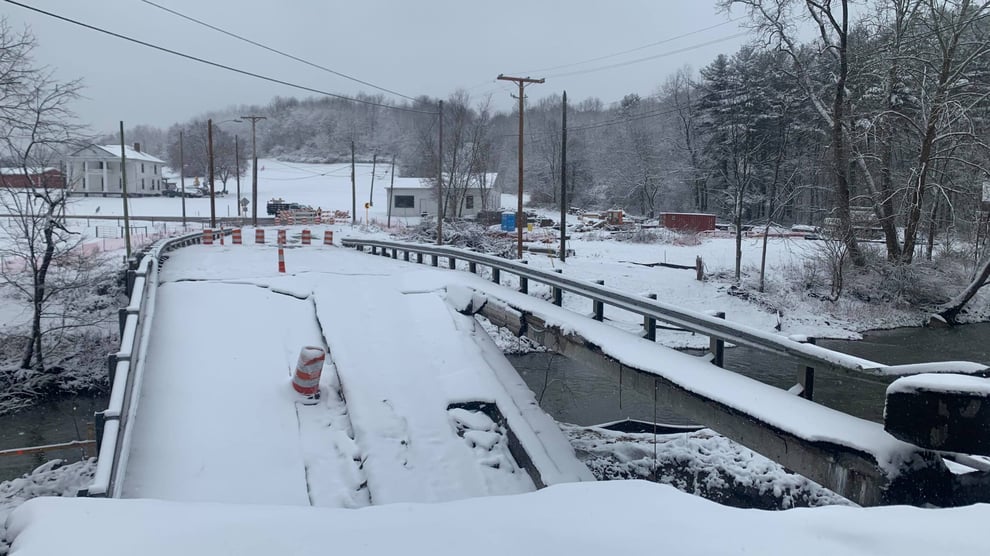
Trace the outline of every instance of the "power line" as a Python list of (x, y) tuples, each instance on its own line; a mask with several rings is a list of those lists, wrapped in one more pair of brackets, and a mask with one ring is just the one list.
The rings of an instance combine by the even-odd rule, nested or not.
[(142, 2), (177, 16), (250, 44), (321, 70), (370, 87), (414, 102), (416, 99), (398, 92), (388, 89), (337, 71), (268, 46), (237, 34), (181, 13), (177, 11), (148, 0), (142, 0)]
[(522, 74), (550, 72), (554, 70), (567, 68), (603, 60), (661, 45), (720, 27), (737, 21), (744, 18), (739, 16), (720, 23), (685, 33), (659, 41), (618, 52), (577, 62), (550, 67), (516, 73)]
[(583, 70), (578, 70), (555, 74), (548, 74), (548, 77), (558, 78), (563, 77), (578, 75), (622, 67), (673, 55), (682, 53), (745, 36), (749, 35), (748, 31), (726, 36), (690, 46), (649, 56)]
[(355, 98), (329, 92), (267, 76), (226, 65), (150, 43), (85, 23), (12, 0), (2, 0), (5, 2), (14, 5), (69, 23), (160, 51), (208, 65), (255, 78), (309, 92), (359, 103), (407, 112), (434, 115), (437, 112), (420, 110)]

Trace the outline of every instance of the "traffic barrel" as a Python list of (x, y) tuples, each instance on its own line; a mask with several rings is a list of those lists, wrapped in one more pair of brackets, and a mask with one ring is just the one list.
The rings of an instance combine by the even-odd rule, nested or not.
[(286, 273), (284, 258), (284, 249), (280, 246), (278, 249), (278, 273)]
[(202, 237), (202, 245), (213, 245), (213, 229), (204, 229)]
[(319, 384), (323, 366), (325, 361), (326, 353), (323, 348), (314, 346), (306, 346), (301, 349), (291, 384), (295, 391), (307, 398), (301, 402), (308, 405), (317, 403), (320, 396)]
[(240, 228), (234, 228), (232, 231), (232, 243), (236, 245), (242, 244), (242, 234)]
[(277, 244), (281, 246), (286, 244), (286, 230), (282, 229), (279, 229), (277, 233)]
[(255, 244), (265, 244), (265, 233), (264, 229), (258, 228), (257, 227), (255, 235)]
[(333, 231), (331, 230), (325, 230), (324, 237), (324, 242), (323, 240), (324, 245), (333, 245)]
[(304, 245), (311, 245), (311, 231), (308, 229), (303, 229), (301, 236), (301, 243)]
[(225, 245), (225, 236), (223, 227), (221, 225), (221, 228), (219, 232), (219, 237), (221, 246)]

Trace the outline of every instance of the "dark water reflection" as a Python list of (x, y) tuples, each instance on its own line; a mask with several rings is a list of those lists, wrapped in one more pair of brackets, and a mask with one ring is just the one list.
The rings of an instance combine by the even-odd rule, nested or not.
[[(92, 424), (94, 412), (106, 409), (108, 399), (106, 395), (85, 395), (46, 402), (14, 414), (0, 417), (0, 450), (54, 444), (87, 438), (88, 431)], [(48, 460), (60, 458), (75, 462), (83, 458), (81, 450), (77, 448), (38, 454), (0, 457), (0, 481), (14, 478), (31, 471)]]
[[(653, 398), (627, 387), (620, 389), (617, 378), (557, 355), (543, 354), (528, 354), (508, 357), (541, 402), (542, 407), (557, 420), (583, 425), (587, 425), (629, 418), (654, 421)], [(820, 340), (818, 344), (827, 348), (887, 364), (898, 364), (958, 360), (990, 364), (990, 324), (975, 324), (946, 329), (904, 328), (867, 333), (862, 341)], [(815, 399), (820, 403), (860, 417), (880, 422), (882, 418), (885, 384), (826, 373), (817, 373), (815, 387)], [(732, 348), (725, 351), (726, 368), (779, 388), (788, 388), (796, 383), (797, 367), (785, 358), (766, 354), (750, 348)], [(658, 422), (682, 424), (689, 422), (659, 406), (655, 411)]]

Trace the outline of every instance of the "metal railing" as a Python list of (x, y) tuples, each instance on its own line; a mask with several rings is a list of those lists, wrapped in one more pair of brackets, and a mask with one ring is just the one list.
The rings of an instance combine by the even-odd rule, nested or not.
[(153, 318), (161, 256), (169, 251), (202, 242), (202, 231), (159, 241), (151, 246), (142, 257), (130, 259), (126, 277), (126, 288), (130, 303), (119, 311), (120, 349), (108, 356), (111, 391), (107, 409), (96, 414), (98, 459), (93, 481), (88, 487), (80, 492), (79, 496), (102, 497), (118, 497), (126, 466), (129, 446), (133, 430), (130, 426), (137, 411), (138, 399), (144, 368), (144, 357), (149, 339), (149, 329)]
[(446, 268), (457, 269), (457, 261), (466, 261), (469, 272), (476, 273), (479, 265), (489, 268), (492, 281), (500, 284), (503, 272), (518, 276), (520, 292), (528, 293), (530, 281), (549, 285), (553, 304), (561, 306), (564, 292), (589, 299), (592, 303), (592, 318), (603, 322), (604, 306), (616, 307), (643, 317), (643, 337), (653, 339), (658, 322), (710, 337), (716, 362), (720, 363), (718, 354), (724, 343), (747, 347), (793, 359), (796, 364), (811, 369), (827, 370), (860, 378), (885, 379), (915, 374), (936, 372), (981, 375), (990, 375), (990, 367), (975, 362), (959, 361), (898, 365), (887, 365), (820, 347), (802, 335), (784, 336), (725, 320), (723, 312), (709, 314), (686, 310), (648, 297), (635, 296), (600, 284), (565, 276), (560, 272), (548, 272), (532, 268), (522, 263), (455, 248), (364, 239), (347, 238), (342, 241), (343, 246), (363, 250), (370, 247), (372, 253), (407, 260), (422, 263), (427, 256), (433, 266), (440, 266), (440, 259), (447, 259)]

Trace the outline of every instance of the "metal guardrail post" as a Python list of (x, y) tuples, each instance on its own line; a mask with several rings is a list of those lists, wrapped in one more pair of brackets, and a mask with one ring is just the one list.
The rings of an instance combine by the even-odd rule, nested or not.
[(469, 261), (468, 265), (469, 271), (472, 274), (477, 274), (477, 265), (478, 264), (473, 261)]
[[(719, 367), (724, 367), (724, 340), (714, 337), (710, 337), (710, 350), (713, 356), (712, 363)], [(725, 311), (716, 311), (711, 314), (716, 318), (725, 319)]]
[(116, 368), (118, 360), (117, 352), (108, 354), (107, 359), (108, 370), (109, 384), (112, 386), (114, 383), (116, 372)]
[[(604, 321), (604, 302), (597, 299), (593, 299), (593, 319), (600, 322)], [(594, 283), (601, 286), (605, 284), (605, 280), (595, 280)]]
[(393, 259), (397, 259), (398, 257), (399, 249), (397, 248), (393, 248), (392, 253), (392, 257)]
[(122, 336), (123, 334), (127, 316), (127, 307), (123, 307), (118, 309), (118, 336)]
[[(552, 292), (553, 304), (558, 306), (562, 306), (562, 297), (563, 291), (560, 287), (552, 286)], [(563, 274), (563, 269), (555, 269), (556, 274)]]
[[(527, 277), (523, 276), (519, 276), (519, 290), (521, 293), (528, 294), (528, 284), (529, 282)], [(528, 264), (528, 260), (523, 260), (521, 264)]]
[(134, 283), (136, 279), (136, 274), (134, 269), (129, 268), (126, 272), (126, 280), (125, 291), (128, 298), (132, 295)]
[(404, 254), (403, 259), (404, 257), (404, 261), (409, 262), (410, 260), (410, 251), (406, 250), (402, 253)]
[(418, 264), (422, 264), (423, 262), (423, 254), (422, 252), (418, 252), (417, 254), (416, 261)]
[(456, 258), (451, 256), (452, 257), (448, 257), (448, 268), (452, 270), (456, 270)]
[(99, 451), (102, 444), (105, 422), (105, 415), (104, 411), (94, 412), (94, 421), (96, 444), (96, 456), (99, 457)]
[(377, 255), (378, 253), (378, 247), (374, 246), (371, 246), (371, 254), (373, 255)]
[(433, 254), (435, 255), (431, 255), (431, 266), (436, 267), (438, 267), (439, 257), (440, 256)]
[(491, 272), (491, 279), (493, 283), (499, 284), (500, 282), (500, 274), (501, 272), (499, 268), (492, 267)]
[[(644, 325), (643, 323), (644, 332), (643, 337), (651, 341), (656, 341), (656, 319), (652, 318), (648, 316), (644, 316)], [(657, 293), (651, 293), (646, 296), (650, 299), (655, 300), (657, 299)]]
[[(814, 367), (802, 365), (797, 370), (797, 377), (798, 383), (801, 387), (801, 392), (797, 395), (809, 400), (813, 400), (814, 393), (815, 371)], [(798, 335), (792, 335), (791, 339), (802, 343), (806, 343), (812, 345), (816, 345), (816, 338)]]

